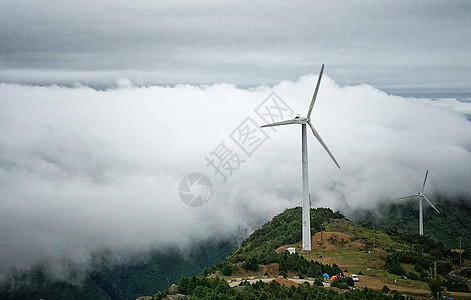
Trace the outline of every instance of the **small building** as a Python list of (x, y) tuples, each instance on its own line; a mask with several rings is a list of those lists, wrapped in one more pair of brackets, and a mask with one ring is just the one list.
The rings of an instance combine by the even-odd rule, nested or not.
[(288, 250), (287, 251), (291, 254), (295, 254), (296, 252), (294, 247), (290, 247), (286, 249)]

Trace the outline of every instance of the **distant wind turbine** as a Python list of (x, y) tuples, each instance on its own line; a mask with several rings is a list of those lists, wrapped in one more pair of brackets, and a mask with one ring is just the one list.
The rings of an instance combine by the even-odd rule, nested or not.
[(302, 217), (302, 243), (303, 245), (302, 250), (307, 251), (311, 251), (310, 213), (310, 197), (309, 192), (308, 169), (307, 137), (306, 128), (306, 124), (309, 125), (314, 135), (340, 170), (339, 165), (330, 151), (311, 122), (310, 116), (313, 109), (318, 92), (324, 68), (324, 65), (322, 65), (315, 90), (306, 117), (300, 117), (298, 114), (293, 120), (287, 120), (261, 126), (262, 127), (269, 127), (294, 124), (300, 124), (302, 131), (302, 174), (303, 194)]
[(428, 174), (428, 170), (427, 169), (425, 176), (422, 189), (421, 192), (418, 193), (414, 195), (398, 198), (398, 200), (416, 197), (420, 198), (419, 199), (419, 235), (423, 235), (423, 198), (427, 201), (438, 214), (440, 214), (439, 210), (435, 207), (427, 197), (423, 194)]

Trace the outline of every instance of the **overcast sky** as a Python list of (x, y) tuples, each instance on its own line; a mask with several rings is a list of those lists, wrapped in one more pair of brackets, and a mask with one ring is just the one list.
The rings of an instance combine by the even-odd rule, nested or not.
[[(115, 253), (131, 253), (168, 246), (184, 247), (192, 241), (234, 234), (238, 225), (251, 229), (285, 209), (299, 205), (301, 196), (300, 130), (295, 126), (257, 131), (263, 142), (249, 156), (234, 141), (243, 125), (264, 123), (260, 109), (274, 90), (287, 106), (283, 118), (306, 113), (322, 62), (327, 65), (312, 120), (343, 169), (338, 170), (313, 137), (309, 135), (310, 189), (314, 205), (349, 211), (419, 192), (426, 169), (430, 170), (426, 191), (433, 201), (439, 193), (452, 199), (471, 195), (471, 108), (469, 86), (471, 78), (469, 1), (364, 1), (275, 2), (219, 2), (201, 1), (197, 4), (172, 1), (0, 1), (0, 247), (0, 280), (8, 278), (11, 270), (27, 270), (42, 263), (53, 277), (67, 276), (71, 265), (87, 270), (92, 252), (108, 249)], [(188, 207), (179, 198), (178, 187), (185, 175), (194, 172), (205, 173), (214, 185), (214, 196), (201, 208)], [(226, 183), (206, 162), (222, 142), (239, 155), (241, 162)], [(410, 88), (423, 97), (411, 98), (383, 92)], [(430, 99), (427, 93), (441, 90), (440, 99)]]
[(282, 80), (295, 80), (305, 74), (316, 73), (322, 62), (329, 66), (329, 74), (340, 84), (353, 84), (364, 83), (383, 88), (468, 88), (471, 81), (471, 4), (467, 1), (274, 1), (93, 1), (89, 0), (71, 1), (1, 1), (0, 20), (0, 80), (11, 82), (26, 82), (46, 84), (52, 82), (69, 84), (75, 81), (90, 85), (107, 86), (120, 77), (126, 77), (136, 84), (220, 83), (227, 82), (243, 86), (256, 86), (262, 84), (275, 84)]

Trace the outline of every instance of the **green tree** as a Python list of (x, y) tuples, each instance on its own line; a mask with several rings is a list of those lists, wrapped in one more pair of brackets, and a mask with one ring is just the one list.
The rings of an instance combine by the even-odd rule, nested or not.
[(382, 293), (388, 294), (390, 292), (390, 288), (387, 286), (385, 284), (381, 290)]
[(385, 263), (385, 267), (388, 272), (395, 275), (402, 276), (406, 274), (406, 272), (402, 267), (400, 264), (399, 257), (395, 254), (388, 256)]
[(222, 267), (221, 273), (226, 276), (230, 276), (232, 273), (233, 269), (233, 265), (229, 263), (225, 263), (224, 265), (223, 263), (223, 269)]
[(348, 277), (346, 281), (347, 285), (353, 287), (354, 286), (354, 282), (352, 278), (350, 277)]
[(254, 257), (249, 257), (244, 263), (242, 266), (244, 269), (248, 270), (257, 271), (259, 270), (259, 266), (256, 258)]

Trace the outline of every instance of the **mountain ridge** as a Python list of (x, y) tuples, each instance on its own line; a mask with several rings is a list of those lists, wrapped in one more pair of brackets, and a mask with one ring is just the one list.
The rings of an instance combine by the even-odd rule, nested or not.
[[(321, 236), (321, 228), (324, 236), (320, 246), (309, 252), (301, 251), (301, 207), (296, 207), (282, 212), (253, 233), (240, 247), (222, 261), (208, 269), (200, 276), (182, 279), (179, 283), (177, 290), (181, 297), (189, 299), (218, 299), (222, 297), (240, 299), (257, 299), (265, 297), (269, 299), (291, 299), (297, 295), (302, 295), (301, 300), (319, 296), (323, 299), (363, 299), (368, 295), (368, 299), (404, 299), (402, 293), (414, 297), (422, 297), (434, 292), (441, 294), (444, 287), (448, 288), (447, 294), (456, 297), (471, 297), (469, 293), (459, 293), (469, 290), (469, 280), (464, 277), (455, 282), (449, 275), (450, 271), (457, 269), (456, 262), (458, 255), (443, 244), (428, 237), (405, 233), (382, 231), (365, 228), (345, 218), (341, 213), (323, 208), (311, 209), (311, 229), (314, 239)], [(322, 281), (323, 274), (336, 275), (343, 273), (347, 275), (353, 272), (360, 274), (360, 282), (356, 283), (360, 289), (351, 290), (345, 279), (335, 280), (330, 284)], [(438, 274), (434, 288), (431, 292), (434, 263)], [(295, 248), (294, 255), (284, 251), (278, 252), (281, 246)], [(165, 299), (168, 295), (167, 290), (154, 295), (154, 299)], [(290, 293), (282, 287), (286, 285), (290, 286)], [(338, 288), (350, 290), (341, 293)], [(327, 249), (324, 245), (330, 245), (332, 249)], [(216, 286), (220, 292), (213, 291)], [(370, 291), (374, 289), (382, 291)]]

